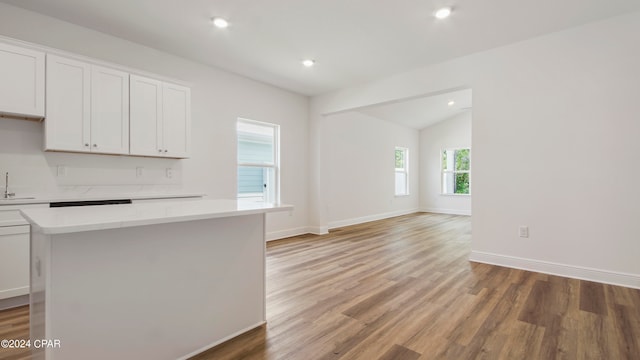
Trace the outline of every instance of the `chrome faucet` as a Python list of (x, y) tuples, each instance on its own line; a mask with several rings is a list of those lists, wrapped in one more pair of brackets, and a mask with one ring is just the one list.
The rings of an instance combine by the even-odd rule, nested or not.
[(4, 198), (7, 199), (15, 196), (15, 193), (9, 193), (8, 189), (9, 179), (9, 174), (10, 173), (6, 172), (5, 177), (5, 185)]

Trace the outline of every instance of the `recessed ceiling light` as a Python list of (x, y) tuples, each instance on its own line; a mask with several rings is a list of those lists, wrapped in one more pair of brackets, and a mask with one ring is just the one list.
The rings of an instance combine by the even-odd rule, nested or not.
[(451, 100), (446, 104), (449, 106), (453, 106), (455, 103), (455, 101)]
[(444, 19), (450, 16), (452, 10), (450, 7), (446, 7), (438, 10), (434, 13), (434, 16), (439, 19)]
[(215, 17), (211, 20), (214, 25), (219, 28), (226, 28), (230, 25), (229, 24), (225, 19), (219, 17)]
[(311, 67), (315, 65), (315, 61), (311, 59), (306, 59), (302, 61), (302, 64), (306, 67)]

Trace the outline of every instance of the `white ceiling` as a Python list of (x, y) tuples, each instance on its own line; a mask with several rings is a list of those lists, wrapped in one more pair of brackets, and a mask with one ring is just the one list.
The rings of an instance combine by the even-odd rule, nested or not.
[[(355, 110), (356, 111), (377, 118), (396, 123), (416, 129), (421, 129), (439, 122), (453, 117), (465, 111), (470, 111), (472, 104), (472, 89), (467, 89), (433, 96), (403, 101), (384, 104), (378, 104)], [(449, 106), (447, 103), (453, 99), (455, 105)]]
[[(640, 0), (347, 0), (43, 0), (0, 0), (5, 3), (32, 10), (106, 33), (307, 95), (314, 95), (495, 47), (627, 12), (640, 10)], [(452, 5), (455, 11), (449, 19), (438, 21), (431, 14), (442, 5)], [(232, 24), (225, 30), (213, 28), (208, 20), (214, 16), (223, 16)], [(314, 58), (318, 64), (309, 70), (299, 63), (304, 58)]]

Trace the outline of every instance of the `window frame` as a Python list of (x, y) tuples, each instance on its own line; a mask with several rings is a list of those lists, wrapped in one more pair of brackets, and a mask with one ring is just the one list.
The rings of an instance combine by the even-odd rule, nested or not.
[[(439, 158), (441, 174), (440, 175), (440, 196), (471, 196), (472, 192), (472, 177), (471, 173), (472, 165), (472, 152), (471, 147), (454, 147), (452, 148), (444, 148), (440, 150)], [(459, 150), (469, 150), (469, 170), (444, 170), (443, 165), (443, 156), (444, 152), (449, 151), (456, 151)], [(452, 174), (455, 180), (456, 174), (463, 174), (465, 173), (469, 175), (469, 191), (467, 194), (461, 193), (444, 193), (444, 174)]]
[[(394, 150), (394, 196), (399, 197), (410, 196), (409, 167), (409, 148), (406, 147), (396, 146)], [(404, 186), (405, 190), (405, 193), (396, 193), (397, 187), (397, 173), (404, 173), (405, 177), (405, 182)], [(398, 150), (403, 151), (404, 164), (404, 168), (399, 168), (395, 167), (395, 155)]]
[[(238, 117), (236, 123), (236, 160), (237, 164), (236, 169), (236, 176), (240, 167), (250, 167), (271, 169), (274, 173), (274, 184), (273, 188), (274, 194), (271, 196), (265, 195), (263, 201), (268, 202), (268, 198), (273, 197), (273, 203), (278, 204), (280, 203), (280, 125)], [(274, 132), (273, 139), (273, 156), (274, 162), (271, 164), (267, 163), (241, 162), (239, 158), (238, 148), (239, 138), (238, 124), (242, 123), (259, 126), (273, 128)], [(239, 200), (250, 196), (240, 196), (238, 185), (238, 178), (236, 177), (236, 197)]]

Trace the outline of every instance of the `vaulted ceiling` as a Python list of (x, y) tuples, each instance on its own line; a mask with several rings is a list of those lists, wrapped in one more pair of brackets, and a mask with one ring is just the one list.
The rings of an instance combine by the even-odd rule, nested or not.
[[(1, 0), (3, 2), (31, 10), (145, 45), (306, 95), (315, 95), (461, 56), (628, 12), (640, 10), (640, 1), (632, 0), (313, 0)], [(434, 11), (443, 6), (453, 6), (453, 15), (440, 21), (433, 17)], [(215, 16), (225, 17), (231, 25), (225, 29), (212, 27), (210, 19)], [(306, 58), (315, 59), (316, 65), (311, 68), (304, 68), (300, 62)]]
[(355, 110), (361, 113), (380, 119), (397, 123), (401, 125), (416, 129), (422, 129), (442, 121), (455, 117), (466, 111), (471, 111), (472, 105), (472, 89), (465, 89), (431, 96), (388, 103), (372, 105)]

